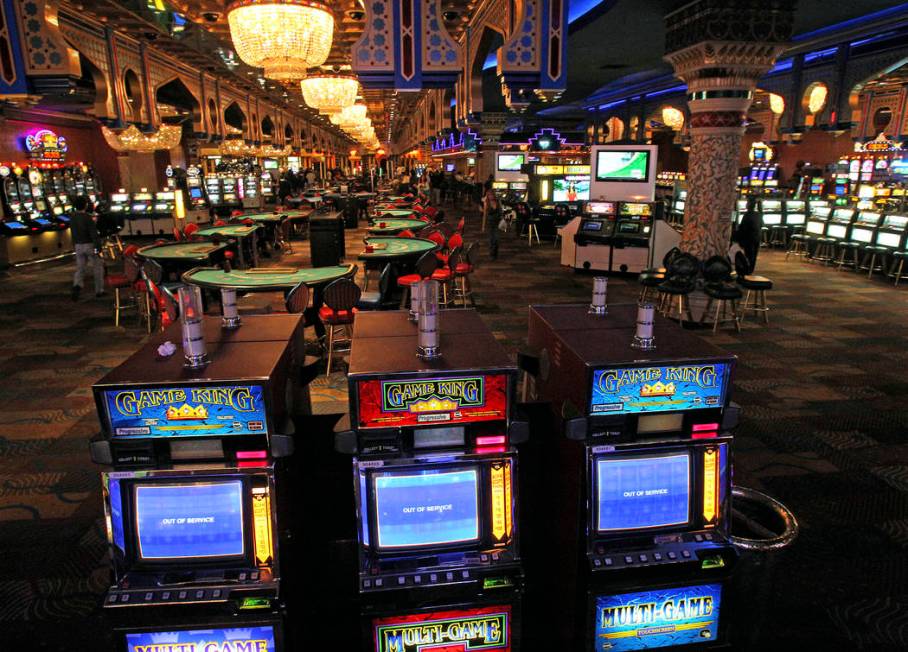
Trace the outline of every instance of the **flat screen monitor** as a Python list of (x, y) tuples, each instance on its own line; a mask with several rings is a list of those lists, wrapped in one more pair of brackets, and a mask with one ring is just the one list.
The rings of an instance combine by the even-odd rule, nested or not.
[(497, 165), (497, 170), (505, 172), (521, 172), (521, 166), (525, 164), (526, 160), (526, 155), (521, 153), (522, 154), (498, 154)]
[(228, 627), (208, 627), (196, 630), (160, 631), (140, 631), (125, 633), (126, 652), (143, 652), (158, 651), (162, 652), (166, 650), (192, 652), (275, 652), (279, 651), (275, 626), (269, 625), (249, 625), (242, 623), (235, 623)]
[(244, 488), (241, 480), (212, 482), (136, 484), (133, 489), (135, 537), (138, 559), (145, 562), (170, 562), (188, 558), (196, 560), (241, 558), (245, 553)]
[[(856, 227), (852, 229), (851, 236), (851, 240), (864, 243), (871, 243), (873, 236), (873, 230)], [(810, 233), (810, 223), (807, 229)]]
[(797, 212), (805, 210), (805, 202), (801, 200), (790, 200), (785, 203), (786, 211), (791, 212)]
[(591, 220), (589, 221), (584, 221), (581, 228), (584, 231), (594, 232), (598, 232), (602, 230), (603, 224), (601, 221)]
[(449, 163), (445, 164), (445, 171), (448, 172), (454, 172), (456, 168), (456, 165), (452, 163)]
[(780, 225), (782, 222), (782, 215), (779, 213), (765, 213), (763, 216), (763, 221), (764, 225), (770, 226), (775, 225)]
[(847, 233), (847, 226), (840, 224), (830, 224), (827, 229), (827, 236), (839, 239), (844, 239)]
[(690, 508), (692, 491), (691, 458), (687, 452), (669, 454), (628, 456), (602, 456), (594, 459), (595, 495), (595, 527), (598, 532), (603, 533), (619, 531), (623, 532), (684, 527), (691, 521)]
[(557, 178), (553, 180), (553, 193), (552, 200), (557, 203), (566, 202), (588, 201), (590, 194), (590, 182), (588, 177), (578, 176), (570, 176), (559, 179)]
[(812, 220), (807, 223), (806, 227), (806, 231), (811, 234), (816, 235), (822, 235), (824, 234), (826, 222), (814, 221)]
[(764, 200), (761, 205), (764, 212), (777, 212), (781, 210), (781, 201), (775, 200)]
[(278, 169), (278, 161), (273, 159), (266, 159), (263, 164), (263, 168), (267, 170)]
[(863, 224), (869, 224), (875, 226), (879, 224), (880, 218), (880, 213), (876, 212), (868, 211), (862, 211), (857, 218), (856, 223)]
[(141, 203), (133, 204), (131, 208), (132, 212), (146, 212), (149, 207), (148, 204)]
[(202, 189), (199, 187), (191, 187), (189, 193), (191, 199), (202, 199), (203, 197)]
[(378, 550), (383, 551), (454, 545), (477, 541), (480, 537), (480, 473), (477, 467), (471, 468), (417, 469), (394, 472), (378, 472), (372, 475), (372, 486)]
[(595, 177), (597, 181), (608, 182), (647, 182), (649, 178), (649, 164), (650, 150), (603, 150), (597, 152), (595, 171)]
[(904, 216), (894, 215), (890, 215), (885, 218), (884, 225), (888, 227), (904, 230), (908, 227), (908, 217)]
[(902, 235), (897, 233), (889, 232), (878, 232), (876, 240), (876, 244), (882, 246), (896, 248), (900, 246)]
[(786, 216), (786, 225), (804, 225), (807, 216), (803, 213), (788, 213)]

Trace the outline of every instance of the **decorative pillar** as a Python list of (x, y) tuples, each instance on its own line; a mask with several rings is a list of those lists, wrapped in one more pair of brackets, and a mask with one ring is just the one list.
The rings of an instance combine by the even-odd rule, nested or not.
[(758, 80), (772, 67), (791, 36), (795, 0), (738, 0), (734, 2), (719, 0), (697, 0), (666, 16), (666, 59), (674, 68), (676, 75), (687, 83), (691, 144), (688, 171), (688, 195), (685, 213), (685, 223), (680, 248), (702, 260), (726, 253), (729, 245), (732, 213), (735, 205), (738, 161), (746, 114), (751, 104)]

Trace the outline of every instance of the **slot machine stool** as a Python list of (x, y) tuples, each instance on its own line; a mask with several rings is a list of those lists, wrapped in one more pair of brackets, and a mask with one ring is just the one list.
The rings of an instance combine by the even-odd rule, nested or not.
[(786, 253), (786, 261), (789, 256), (802, 257), (806, 258), (809, 254), (809, 247), (810, 237), (803, 233), (796, 233), (791, 236), (788, 249)]
[[(766, 291), (772, 289), (773, 283), (769, 278), (757, 275), (745, 275), (737, 277), (737, 282), (740, 287), (746, 291), (743, 302), (740, 307), (740, 313), (739, 322), (743, 322), (745, 316), (748, 311), (758, 313), (762, 313), (765, 326), (769, 324), (769, 309), (766, 299)], [(751, 297), (753, 294), (753, 301), (751, 304)]]
[(816, 246), (813, 254), (811, 257), (812, 260), (826, 264), (835, 259), (835, 248), (836, 240), (833, 238), (825, 236), (820, 236), (815, 238)]
[(890, 273), (890, 277), (894, 278), (894, 285), (897, 287), (903, 274), (903, 270), (906, 258), (908, 258), (908, 250), (900, 251), (893, 252), (893, 268)]
[[(736, 302), (743, 297), (742, 291), (736, 286), (726, 283), (719, 284), (708, 284), (704, 287), (704, 291), (708, 298), (706, 306), (701, 317), (700, 323), (703, 324), (709, 314), (714, 302), (716, 302), (716, 310), (713, 319), (713, 333), (715, 333), (721, 323), (732, 322), (737, 332), (740, 332), (740, 322)], [(727, 316), (730, 307), (731, 317)]]
[(837, 264), (837, 269), (841, 270), (846, 267), (850, 267), (856, 271), (859, 267), (859, 253), (861, 249), (861, 243), (854, 241), (844, 241), (839, 243), (840, 249)]
[(862, 264), (859, 269), (863, 271), (868, 271), (868, 278), (872, 278), (874, 272), (885, 271), (885, 257), (890, 253), (890, 249), (877, 245), (869, 245), (864, 248), (864, 260), (867, 261), (866, 264)]

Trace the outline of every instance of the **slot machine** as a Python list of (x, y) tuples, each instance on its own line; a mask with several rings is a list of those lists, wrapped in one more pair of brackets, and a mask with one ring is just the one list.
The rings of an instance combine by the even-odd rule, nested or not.
[(3, 220), (1, 225), (3, 236), (29, 235), (31, 228), (28, 224), (28, 216), (23, 205), (15, 172), (8, 165), (0, 165), (0, 190), (2, 194)]
[(854, 208), (838, 207), (833, 210), (827, 225), (825, 235), (841, 242), (846, 240), (850, 232), (855, 216), (855, 212)]
[(127, 216), (127, 221), (129, 228), (129, 234), (135, 236), (148, 236), (157, 235), (158, 232), (155, 227), (153, 211), (153, 195), (144, 188), (139, 192), (133, 193)]
[[(568, 264), (577, 269), (610, 270), (611, 242), (616, 230), (618, 202), (588, 202), (585, 206), (584, 214), (573, 229), (573, 233), (562, 230), (562, 254), (572, 244), (573, 254), (567, 263), (562, 259), (562, 264)], [(565, 244), (569, 238), (572, 242)], [(570, 225), (565, 229), (570, 229)]]
[(206, 330), (211, 358), (207, 366), (197, 369), (185, 368), (181, 353), (162, 360), (156, 353), (160, 339), (148, 344), (92, 386), (102, 432), (89, 445), (93, 461), (109, 468), (100, 475), (112, 569), (111, 582), (103, 604), (111, 613), (156, 607), (183, 607), (182, 613), (211, 612), (229, 614), (272, 609), (280, 597), (281, 580), (276, 479), (278, 461), (292, 452), (292, 437), (280, 431), (288, 417), (287, 381), (292, 355), (290, 341), (250, 341), (241, 335), (223, 342), (220, 325)]
[(790, 233), (802, 230), (806, 221), (806, 204), (805, 200), (786, 200), (784, 203), (784, 223)]
[(211, 207), (217, 208), (223, 205), (223, 193), (222, 180), (220, 177), (213, 175), (208, 175), (204, 177), (205, 194)]
[(30, 222), (41, 230), (48, 231), (61, 228), (57, 222), (50, 219), (52, 213), (45, 198), (44, 185), (44, 178), (41, 172), (35, 168), (28, 168), (20, 179), (20, 194), (25, 198), (23, 203), (28, 211)]
[(515, 181), (511, 182), (508, 182), (508, 193), (511, 199), (510, 203), (522, 202), (527, 200), (528, 188), (528, 182), (524, 181)]
[(175, 222), (175, 214), (176, 192), (174, 189), (155, 193), (152, 208), (153, 215), (156, 221), (156, 226), (162, 229), (162, 225), (169, 224), (173, 221)]
[(908, 216), (891, 214), (887, 214), (882, 220), (876, 233), (873, 240), (873, 244), (879, 247), (883, 247), (891, 252), (905, 250), (908, 246)]
[[(349, 423), (337, 427), (335, 448), (352, 456), (357, 532), (357, 583), (365, 640), (374, 642), (374, 652), (408, 649), (388, 646), (384, 635), (443, 619), (470, 621), (494, 618), (496, 632), (481, 637), (486, 650), (516, 650), (523, 579), (519, 540), (517, 476), (518, 456), (516, 445), (526, 440), (526, 424), (514, 418), (516, 367), (473, 309), (439, 314), (441, 356), (430, 361), (417, 357), (417, 330), (404, 311), (362, 313), (355, 324), (348, 376), (350, 408)], [(469, 639), (448, 637), (439, 630), (428, 643), (460, 649)]]
[(266, 170), (261, 173), (259, 183), (260, 184), (262, 200), (263, 204), (274, 204), (276, 201), (276, 195), (274, 181), (269, 171)]
[(260, 175), (250, 171), (243, 179), (243, 191), (242, 204), (243, 208), (251, 208), (258, 209), (263, 206), (262, 196), (259, 183)]
[(808, 217), (805, 226), (805, 233), (813, 238), (824, 237), (827, 225), (831, 217), (832, 209), (828, 206), (817, 206), (812, 208), (811, 213)]
[[(725, 634), (719, 610), (737, 554), (729, 539), (732, 455), (730, 430), (736, 423), (738, 409), (729, 403), (735, 357), (657, 315), (654, 325), (656, 349), (648, 351), (632, 348), (637, 305), (609, 306), (606, 316), (590, 316), (588, 306), (530, 306), (529, 346), (537, 355), (533, 370), (537, 399), (550, 406), (552, 422), (542, 422), (549, 436), (539, 438), (534, 427), (533, 441), (541, 441), (535, 451), (547, 471), (540, 473), (545, 501), (535, 513), (553, 515), (544, 525), (546, 554), (534, 561), (547, 567), (552, 584), (541, 589), (560, 626), (560, 649), (611, 650), (648, 649), (688, 643), (722, 644)], [(692, 610), (640, 612), (641, 601), (660, 603), (671, 598), (691, 604)]]
[(824, 177), (819, 176), (815, 176), (810, 179), (810, 183), (808, 193), (808, 198), (822, 198), (825, 185)]
[(232, 208), (239, 208), (242, 204), (240, 195), (241, 185), (241, 180), (234, 177), (222, 177), (221, 180), (222, 187), (221, 206)]
[(187, 220), (198, 223), (208, 221), (210, 204), (206, 191), (206, 180), (203, 176), (199, 167), (194, 165), (187, 168), (185, 181), (186, 185), (186, 192), (188, 196), (188, 205)]
[(672, 200), (671, 213), (675, 221), (679, 223), (683, 221), (687, 197), (687, 190), (685, 189), (678, 188), (675, 193)]

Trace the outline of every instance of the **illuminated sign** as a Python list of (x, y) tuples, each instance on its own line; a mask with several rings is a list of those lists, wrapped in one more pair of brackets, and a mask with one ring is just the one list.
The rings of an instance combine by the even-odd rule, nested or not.
[(25, 137), (25, 146), (31, 159), (40, 162), (62, 162), (68, 150), (68, 145), (65, 138), (47, 129), (41, 129)]
[(564, 166), (560, 165), (536, 165), (536, 175), (542, 176), (557, 175), (562, 175), (566, 172)]
[(274, 627), (270, 626), (254, 626), (252, 627), (218, 628), (164, 632), (142, 632), (126, 634), (126, 652), (276, 652)]
[(728, 363), (713, 363), (595, 370), (593, 374), (592, 393), (590, 408), (591, 413), (619, 413), (623, 414), (713, 408), (722, 407), (730, 369)]
[(359, 427), (395, 427), (439, 422), (458, 423), (503, 419), (507, 417), (507, 377), (501, 374), (478, 376), (461, 376), (415, 379), (399, 381), (366, 380), (358, 382), (359, 414)]
[(510, 624), (511, 608), (507, 606), (491, 606), (468, 609), (444, 611), (379, 618), (373, 620), (374, 652), (418, 652), (445, 651), (470, 652), (479, 650), (509, 652), (511, 648), (510, 637)]
[(855, 150), (861, 152), (874, 153), (898, 151), (901, 150), (901, 143), (892, 140), (886, 137), (885, 133), (880, 133), (876, 138), (861, 145), (860, 143), (856, 144)]
[(267, 415), (262, 386), (256, 385), (138, 388), (103, 391), (103, 398), (110, 424), (110, 435), (119, 438), (172, 437), (194, 437), (263, 434), (267, 431)]
[(491, 465), (491, 496), (492, 518), (492, 533), (496, 542), (504, 542), (510, 539), (512, 528), (511, 485), (511, 468), (509, 462), (502, 462)]
[(596, 600), (594, 650), (598, 652), (618, 652), (712, 642), (717, 638), (721, 598), (721, 584), (707, 584), (614, 595), (598, 596)]

